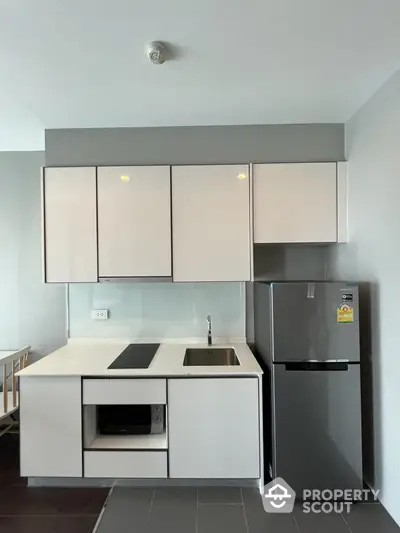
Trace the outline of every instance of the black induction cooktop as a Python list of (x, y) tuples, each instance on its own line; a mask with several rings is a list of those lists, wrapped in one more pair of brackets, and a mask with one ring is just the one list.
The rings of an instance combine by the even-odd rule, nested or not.
[(112, 363), (107, 369), (143, 369), (149, 367), (160, 345), (158, 344), (129, 344), (124, 350)]

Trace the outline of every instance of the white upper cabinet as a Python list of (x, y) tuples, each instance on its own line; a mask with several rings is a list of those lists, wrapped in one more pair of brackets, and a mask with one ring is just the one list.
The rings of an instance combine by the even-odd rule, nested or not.
[(249, 169), (248, 165), (211, 165), (209, 166), (180, 166), (172, 167), (172, 214), (173, 236), (173, 279), (178, 282), (205, 281), (241, 281), (250, 280), (250, 202)]
[(99, 256), (99, 277), (171, 277), (171, 187), (169, 166), (158, 166), (140, 167), (131, 166), (127, 167), (98, 167), (98, 234)]
[(278, 243), (337, 242), (337, 167), (336, 163), (293, 163), (289, 164), (254, 164), (254, 243)]
[(69, 168), (46, 168), (43, 175), (44, 253), (44, 273), (46, 282), (98, 282), (97, 267), (96, 203), (96, 171), (94, 167), (71, 167)]

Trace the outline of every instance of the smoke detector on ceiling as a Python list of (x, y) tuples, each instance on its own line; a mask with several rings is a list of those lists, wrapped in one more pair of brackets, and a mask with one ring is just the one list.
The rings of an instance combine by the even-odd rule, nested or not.
[(161, 42), (153, 41), (148, 45), (147, 52), (148, 57), (153, 64), (159, 65), (164, 63), (167, 59), (167, 51), (165, 47)]

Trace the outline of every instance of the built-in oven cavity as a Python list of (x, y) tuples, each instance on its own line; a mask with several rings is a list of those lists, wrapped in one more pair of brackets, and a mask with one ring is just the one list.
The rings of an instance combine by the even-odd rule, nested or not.
[(99, 435), (146, 435), (164, 432), (164, 405), (100, 405), (96, 407), (97, 429)]
[(99, 449), (167, 449), (166, 412), (166, 405), (160, 404), (125, 404), (123, 405), (84, 405), (83, 410), (83, 421), (84, 449), (88, 450)]

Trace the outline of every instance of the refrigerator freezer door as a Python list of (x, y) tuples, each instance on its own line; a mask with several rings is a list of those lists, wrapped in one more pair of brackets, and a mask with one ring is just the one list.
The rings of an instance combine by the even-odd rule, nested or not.
[(321, 365), (325, 370), (302, 370), (294, 364), (273, 366), (273, 457), (272, 464), (274, 477), (282, 477), (297, 493), (297, 498), (301, 499), (303, 489), (355, 489), (362, 488), (361, 409), (360, 386), (360, 368), (359, 364), (345, 365), (339, 363), (338, 368), (347, 368), (347, 370), (329, 370), (330, 364)]
[(358, 363), (360, 359), (359, 344), (359, 325), (358, 292), (357, 286), (340, 283), (320, 283), (273, 283), (271, 287), (272, 295), (273, 361), (278, 362), (314, 360), (318, 361), (337, 360), (347, 360)]

